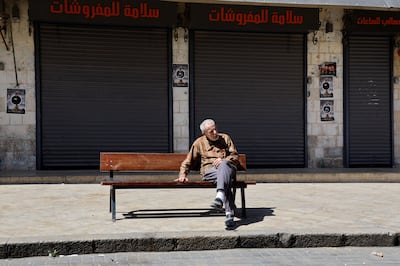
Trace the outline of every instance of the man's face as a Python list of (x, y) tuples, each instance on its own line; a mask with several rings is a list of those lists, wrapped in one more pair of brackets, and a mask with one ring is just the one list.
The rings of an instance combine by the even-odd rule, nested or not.
[(211, 125), (207, 127), (204, 133), (204, 134), (209, 140), (214, 141), (218, 140), (219, 136), (218, 137), (218, 132), (216, 126), (217, 125)]

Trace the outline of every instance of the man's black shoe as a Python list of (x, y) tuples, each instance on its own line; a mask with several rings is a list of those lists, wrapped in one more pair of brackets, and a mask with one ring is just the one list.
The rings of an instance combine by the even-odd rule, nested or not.
[(218, 210), (222, 209), (223, 205), (223, 203), (221, 199), (219, 198), (215, 198), (213, 202), (212, 202), (210, 206), (215, 209)]
[(227, 213), (225, 222), (226, 228), (226, 230), (231, 230), (235, 229), (235, 227), (234, 216), (230, 214), (228, 214)]

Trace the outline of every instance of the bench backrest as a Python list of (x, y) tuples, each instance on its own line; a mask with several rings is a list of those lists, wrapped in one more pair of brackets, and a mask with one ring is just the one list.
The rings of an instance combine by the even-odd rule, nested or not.
[[(100, 172), (111, 171), (179, 171), (180, 166), (182, 162), (186, 157), (187, 154), (181, 153), (145, 153), (123, 152), (100, 152)], [(241, 166), (241, 170), (247, 170), (246, 161), (246, 154), (240, 154), (239, 158)]]

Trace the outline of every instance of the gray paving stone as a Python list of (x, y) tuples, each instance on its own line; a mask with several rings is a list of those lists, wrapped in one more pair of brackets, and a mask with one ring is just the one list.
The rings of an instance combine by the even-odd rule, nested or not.
[[(59, 255), (141, 251), (181, 251), (256, 248), (279, 248), (365, 246), (398, 246), (400, 241), (400, 192), (400, 183), (259, 183), (246, 189), (248, 215), (246, 219), (236, 219), (237, 227), (234, 231), (224, 231), (224, 216), (209, 215), (209, 204), (215, 195), (215, 191), (204, 189), (151, 189), (123, 190), (117, 192), (117, 221), (113, 224), (108, 208), (109, 192), (108, 187), (103, 187), (98, 184), (44, 184), (0, 185), (0, 258), (39, 256), (47, 255), (49, 250), (57, 250)], [(152, 210), (152, 216), (144, 218), (127, 218), (123, 215), (138, 210), (147, 211)], [(159, 214), (171, 210), (184, 212), (172, 217), (160, 217)], [(188, 209), (199, 215), (187, 216)]]
[[(7, 265), (11, 266), (18, 265), (111, 265), (250, 265), (295, 266), (300, 265), (321, 266), (336, 266), (341, 265), (345, 266), (358, 265), (400, 265), (400, 247), (347, 247), (331, 248), (327, 248), (306, 248), (300, 249), (294, 248), (256, 249), (237, 249), (202, 251), (157, 252), (136, 252), (105, 254), (78, 255), (55, 257), (35, 257), (15, 259), (6, 259), (0, 260), (0, 266)], [(383, 257), (376, 256), (371, 253), (374, 251), (382, 252)]]

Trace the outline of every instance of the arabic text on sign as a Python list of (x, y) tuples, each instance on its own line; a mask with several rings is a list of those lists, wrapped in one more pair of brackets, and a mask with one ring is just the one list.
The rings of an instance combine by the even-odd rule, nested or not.
[(235, 23), (238, 25), (243, 26), (250, 23), (257, 24), (266, 24), (270, 22), (273, 24), (285, 25), (294, 24), (303, 24), (303, 16), (294, 16), (292, 10), (286, 10), (283, 15), (276, 12), (272, 12), (271, 19), (269, 20), (269, 13), (268, 9), (261, 9), (259, 12), (255, 13), (251, 10), (247, 12), (235, 12), (233, 8), (226, 9), (222, 7), (218, 9), (211, 9), (207, 19), (212, 22), (222, 22)]
[(382, 17), (373, 17), (375, 18), (367, 17), (361, 17), (357, 19), (357, 24), (360, 25), (375, 25), (392, 26), (396, 26), (400, 25), (400, 19), (395, 19), (392, 17), (385, 19), (380, 18)]
[(138, 7), (131, 7), (131, 5), (127, 4), (123, 7), (122, 13), (121, 10), (121, 5), (119, 1), (112, 1), (110, 5), (103, 5), (99, 3), (96, 5), (81, 5), (78, 0), (72, 0), (71, 2), (68, 0), (58, 1), (60, 0), (54, 0), (50, 6), (50, 12), (54, 14), (82, 15), (87, 19), (93, 19), (100, 16), (107, 17), (119, 17), (121, 13), (126, 17), (129, 17), (134, 19), (143, 18), (159, 18), (160, 14), (159, 9), (155, 8), (149, 8), (148, 3), (140, 3)]

